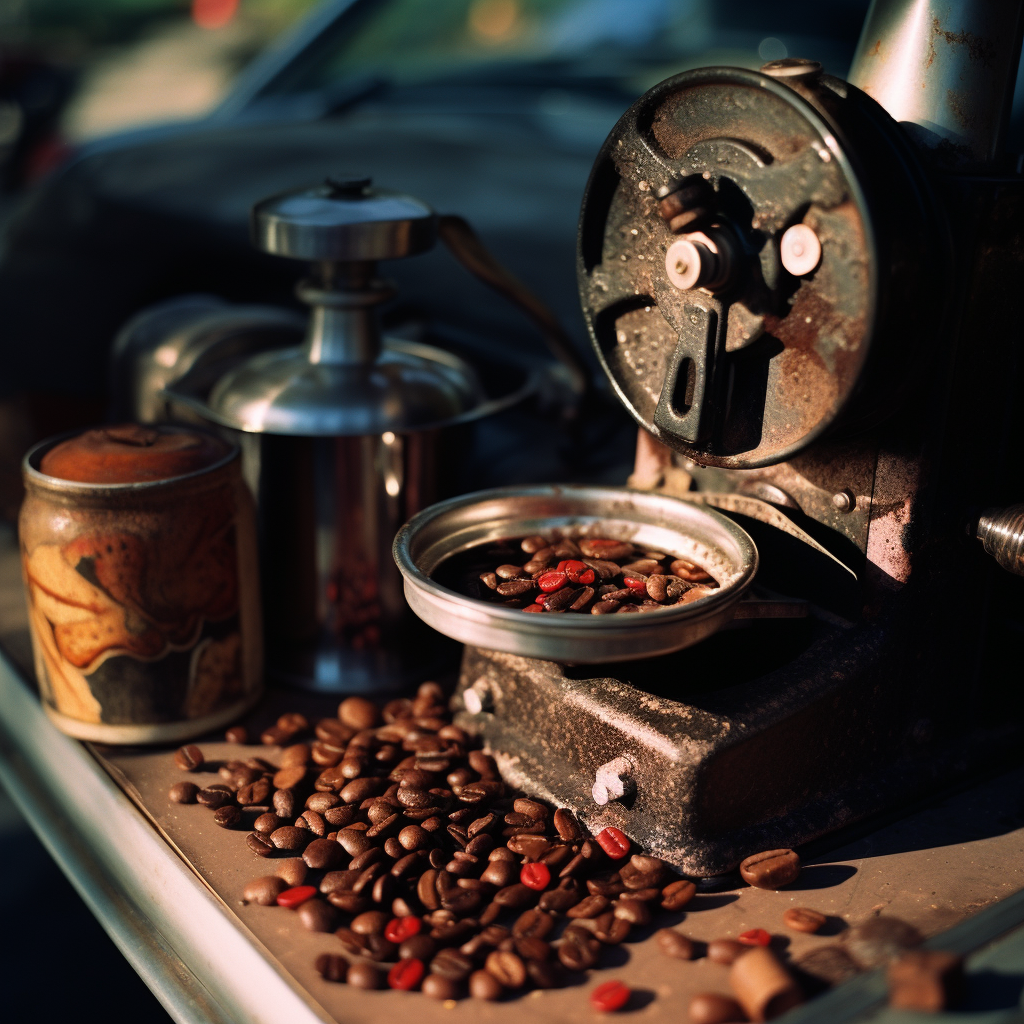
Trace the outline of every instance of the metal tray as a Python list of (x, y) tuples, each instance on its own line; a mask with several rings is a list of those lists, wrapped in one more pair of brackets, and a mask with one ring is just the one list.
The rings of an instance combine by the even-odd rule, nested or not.
[[(457, 641), (498, 651), (568, 663), (592, 663), (643, 658), (679, 650), (705, 638), (732, 618), (735, 604), (752, 581), (758, 566), (758, 553), (750, 537), (728, 518), (712, 510), (666, 495), (613, 487), (553, 485), (503, 488), (467, 495), (431, 506), (411, 519), (396, 535), (393, 555), (404, 577), (406, 598), (414, 612), (432, 627)], [(452, 591), (430, 578), (444, 560), (483, 543), (535, 534), (546, 535), (556, 530), (628, 540), (702, 564), (720, 585), (716, 591), (691, 603), (636, 616), (528, 615), (519, 610), (493, 605)]]

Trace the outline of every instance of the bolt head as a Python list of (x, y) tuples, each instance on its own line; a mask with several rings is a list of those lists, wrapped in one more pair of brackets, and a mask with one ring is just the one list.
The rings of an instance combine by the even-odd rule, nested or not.
[(820, 263), (822, 252), (821, 243), (814, 231), (807, 224), (794, 224), (783, 234), (780, 244), (780, 255), (784, 267), (791, 275), (799, 277), (811, 273)]
[(834, 494), (831, 499), (834, 507), (839, 512), (847, 512), (852, 511), (856, 504), (856, 500), (850, 491), (844, 490)]

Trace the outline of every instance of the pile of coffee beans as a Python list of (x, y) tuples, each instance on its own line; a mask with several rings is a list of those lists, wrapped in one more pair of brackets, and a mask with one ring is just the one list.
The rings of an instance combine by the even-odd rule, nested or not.
[[(691, 901), (697, 887), (658, 858), (644, 854), (618, 829), (606, 828), (593, 838), (570, 812), (511, 791), (502, 780), (493, 757), (473, 747), (469, 735), (451, 722), (441, 688), (426, 682), (413, 699), (392, 700), (380, 711), (372, 702), (352, 696), (340, 704), (337, 717), (311, 723), (301, 714), (285, 714), (259, 737), (264, 744), (284, 747), (275, 764), (259, 756), (209, 765), (197, 745), (184, 746), (173, 756), (178, 769), (191, 773), (216, 769), (221, 781), (201, 788), (192, 781), (180, 781), (169, 790), (172, 801), (206, 806), (220, 827), (246, 830), (245, 844), (274, 871), (253, 879), (241, 894), (245, 902), (291, 909), (307, 930), (335, 933), (339, 952), (321, 954), (315, 966), (323, 978), (364, 988), (416, 989), (433, 998), (451, 1001), (467, 994), (485, 1001), (563, 984), (567, 976), (599, 966), (604, 951), (653, 923), (660, 910), (679, 911)], [(668, 927), (655, 934), (663, 954), (685, 961), (703, 955), (725, 964), (772, 939), (763, 928), (703, 945)], [(740, 868), (751, 885), (774, 889), (795, 880), (801, 865), (794, 851), (780, 850), (753, 855)], [(613, 1010), (628, 1005), (629, 988), (618, 982), (598, 986), (590, 995), (596, 1009)], [(814, 910), (787, 911), (786, 924), (799, 931), (815, 930), (825, 918)], [(229, 728), (227, 740), (244, 744), (250, 737), (242, 726)]]
[(698, 600), (719, 585), (706, 570), (691, 561), (623, 541), (602, 537), (571, 537), (559, 535), (549, 538), (534, 534), (519, 541), (501, 541), (471, 550), (439, 568), (436, 579), (471, 596), (534, 613), (582, 612), (596, 615), (647, 612)]

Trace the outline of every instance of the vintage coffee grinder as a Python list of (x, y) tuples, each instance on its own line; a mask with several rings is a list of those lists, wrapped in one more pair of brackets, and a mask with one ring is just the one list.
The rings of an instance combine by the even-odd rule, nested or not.
[[(1014, 573), (1024, 573), (1022, 495), (1021, 339), (1017, 311), (1024, 266), (1024, 180), (1001, 146), (1021, 40), (1021, 4), (926, 4), (895, 0), (872, 5), (848, 82), (829, 76), (811, 60), (782, 60), (754, 71), (714, 67), (678, 74), (646, 93), (619, 121), (597, 158), (584, 198), (577, 243), (580, 297), (594, 347), (618, 396), (642, 428), (634, 484), (746, 512), (763, 560), (759, 583), (809, 603), (804, 620), (761, 620), (745, 631), (721, 632), (679, 653), (633, 662), (566, 664), (478, 646), (466, 648), (457, 698), (461, 723), (484, 737), (509, 777), (575, 811), (593, 828), (614, 824), (694, 877), (726, 873), (753, 850), (801, 844), (1020, 748), (1020, 717), (991, 653), (1002, 639), (992, 608), (1021, 600), (1021, 581), (1000, 575), (985, 550)], [(780, 514), (812, 536), (855, 573), (856, 581), (818, 554), (755, 521)]]

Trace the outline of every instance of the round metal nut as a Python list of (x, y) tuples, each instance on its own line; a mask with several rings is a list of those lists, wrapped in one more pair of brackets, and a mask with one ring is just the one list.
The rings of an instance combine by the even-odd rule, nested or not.
[(822, 249), (820, 241), (815, 233), (808, 225), (802, 223), (793, 225), (783, 234), (780, 245), (780, 254), (784, 268), (795, 277), (804, 276), (812, 272), (818, 265), (821, 259)]

